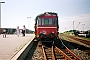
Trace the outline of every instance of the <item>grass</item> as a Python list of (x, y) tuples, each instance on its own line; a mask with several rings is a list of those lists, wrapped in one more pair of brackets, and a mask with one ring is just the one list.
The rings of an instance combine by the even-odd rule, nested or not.
[(90, 38), (84, 38), (85, 40), (89, 40), (90, 42)]

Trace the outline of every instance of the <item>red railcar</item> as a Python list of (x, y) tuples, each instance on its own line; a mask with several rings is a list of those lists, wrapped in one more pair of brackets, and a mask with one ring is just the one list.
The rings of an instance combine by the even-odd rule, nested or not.
[[(38, 15), (35, 20), (35, 34), (37, 39), (38, 37), (38, 40), (45, 41), (43, 42), (50, 41), (52, 41), (56, 39), (57, 39), (58, 35), (58, 29), (59, 27), (58, 22), (58, 18), (57, 13), (47, 12), (46, 11), (45, 13)], [(51, 40), (51, 39), (52, 39), (52, 40)]]

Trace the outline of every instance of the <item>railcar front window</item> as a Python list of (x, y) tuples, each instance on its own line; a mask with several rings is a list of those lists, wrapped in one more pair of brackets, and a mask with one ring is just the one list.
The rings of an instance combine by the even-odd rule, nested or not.
[(49, 24), (52, 24), (52, 19), (49, 19)]
[(49, 19), (47, 18), (44, 19), (44, 23), (45, 25), (49, 24)]
[(42, 25), (51, 25), (52, 23), (52, 19), (48, 18), (42, 18)]

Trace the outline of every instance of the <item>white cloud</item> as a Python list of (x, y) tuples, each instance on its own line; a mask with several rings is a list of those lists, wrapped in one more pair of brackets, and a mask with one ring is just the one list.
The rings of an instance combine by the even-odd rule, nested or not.
[[(77, 30), (78, 29), (79, 30), (83, 30), (83, 25), (81, 24), (86, 24), (84, 26), (84, 30), (90, 30), (90, 26), (89, 28), (90, 22), (90, 14), (82, 14), (84, 15), (75, 16), (67, 17), (59, 18), (59, 23), (60, 29), (59, 27), (60, 31), (61, 32), (65, 32), (63, 31), (73, 29), (73, 20), (74, 22), (75, 20), (74, 25), (75, 30), (77, 26), (78, 26)], [(80, 24), (79, 23), (80, 21), (81, 23)], [(79, 27), (78, 25), (79, 24)], [(66, 29), (65, 30), (65, 28), (66, 28)]]

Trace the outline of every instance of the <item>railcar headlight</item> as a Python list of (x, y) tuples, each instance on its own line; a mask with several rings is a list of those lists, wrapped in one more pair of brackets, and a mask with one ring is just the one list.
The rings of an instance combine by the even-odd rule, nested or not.
[(54, 31), (51, 32), (54, 33)]
[(46, 31), (41, 31), (39, 32), (45, 35), (46, 33)]
[(42, 33), (41, 30), (40, 33)]

